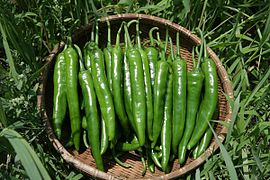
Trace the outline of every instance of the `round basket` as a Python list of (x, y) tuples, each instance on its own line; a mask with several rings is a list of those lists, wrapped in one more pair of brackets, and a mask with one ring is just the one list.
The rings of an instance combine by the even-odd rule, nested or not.
[[(53, 132), (51, 125), (53, 102), (53, 73), (55, 61), (57, 54), (62, 51), (65, 43), (61, 42), (58, 47), (54, 49), (48, 57), (47, 65), (42, 75), (40, 87), (40, 93), (38, 96), (38, 105), (47, 130), (48, 136), (54, 147), (59, 152), (66, 162), (72, 165), (81, 171), (93, 177), (101, 179), (170, 179), (178, 177), (197, 167), (205, 161), (218, 147), (217, 141), (213, 138), (209, 147), (199, 158), (195, 159), (189, 157), (185, 165), (180, 166), (177, 159), (172, 163), (172, 170), (168, 175), (156, 168), (154, 174), (153, 174), (147, 170), (146, 174), (143, 177), (141, 174), (143, 167), (139, 157), (135, 153), (130, 152), (121, 157), (121, 160), (132, 165), (132, 168), (124, 168), (117, 164), (105, 155), (104, 158), (105, 172), (101, 172), (95, 168), (95, 163), (89, 149), (84, 149), (78, 152), (73, 149), (67, 149), (64, 147), (69, 137), (65, 137), (61, 140), (57, 139)], [(148, 41), (148, 33), (151, 28), (155, 26), (159, 27), (159, 31), (162, 39), (165, 39), (166, 26), (168, 27), (170, 36), (172, 37), (175, 45), (175, 36), (176, 32), (180, 32), (181, 55), (187, 62), (188, 70), (191, 70), (192, 66), (191, 52), (193, 47), (201, 43), (199, 38), (186, 29), (176, 24), (164, 19), (152, 16), (141, 14), (122, 14), (101, 18), (99, 25), (99, 43), (101, 47), (105, 47), (107, 43), (107, 28), (106, 21), (109, 20), (111, 24), (112, 37), (115, 37), (118, 29), (123, 21), (127, 21), (140, 18), (140, 26), (142, 42)], [(233, 98), (233, 90), (226, 71), (215, 53), (208, 47), (208, 53), (211, 59), (212, 58), (216, 65), (219, 79), (218, 82), (218, 99), (219, 119), (225, 121), (230, 121), (231, 113), (231, 109), (228, 102), (225, 97), (225, 93), (228, 97)], [(73, 34), (73, 42), (82, 47), (90, 38), (90, 34), (92, 26), (90, 23), (88, 26), (82, 28)], [(215, 130), (221, 142), (223, 142), (227, 129), (219, 123), (218, 124), (215, 128)], [(135, 27), (130, 27), (130, 34), (135, 35)], [(115, 38), (112, 38), (112, 43), (114, 43)], [(66, 129), (68, 133), (68, 127), (62, 127)]]

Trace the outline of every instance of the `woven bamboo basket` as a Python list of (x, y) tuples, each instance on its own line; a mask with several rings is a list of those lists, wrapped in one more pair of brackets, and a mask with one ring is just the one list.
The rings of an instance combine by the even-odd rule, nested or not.
[[(57, 54), (62, 51), (64, 45), (63, 41), (48, 55), (46, 67), (42, 75), (40, 86), (40, 93), (38, 96), (38, 105), (47, 130), (48, 136), (55, 149), (59, 152), (65, 161), (86, 174), (99, 179), (170, 179), (178, 177), (192, 170), (200, 165), (217, 150), (218, 145), (214, 137), (209, 147), (198, 159), (193, 159), (189, 157), (185, 165), (180, 166), (177, 159), (172, 164), (172, 169), (170, 173), (166, 174), (158, 169), (156, 167), (154, 175), (147, 170), (146, 174), (143, 177), (141, 174), (143, 167), (139, 157), (135, 153), (130, 152), (121, 157), (121, 160), (132, 165), (132, 168), (127, 169), (120, 166), (113, 161), (105, 154), (104, 161), (106, 171), (102, 172), (96, 169), (94, 160), (89, 149), (82, 149), (79, 153), (73, 149), (66, 149), (64, 146), (69, 138), (65, 136), (62, 140), (57, 139), (53, 132), (51, 124), (53, 104), (53, 68)], [(187, 61), (187, 65), (189, 72), (192, 67), (191, 51), (193, 47), (201, 43), (200, 39), (189, 31), (181, 26), (164, 19), (152, 16), (141, 14), (122, 14), (118, 15), (114, 15), (102, 18), (99, 24), (99, 43), (101, 47), (105, 47), (107, 43), (107, 28), (106, 21), (109, 20), (111, 24), (112, 39), (112, 43), (114, 43), (117, 31), (123, 21), (128, 21), (134, 19), (140, 19), (140, 26), (142, 42), (148, 41), (148, 33), (151, 28), (155, 26), (159, 27), (159, 31), (162, 39), (165, 39), (166, 26), (168, 27), (170, 36), (172, 37), (175, 45), (175, 38), (176, 32), (180, 33), (181, 56)], [(216, 54), (208, 47), (208, 53), (211, 59), (212, 58), (216, 65), (219, 79), (218, 82), (218, 99), (219, 119), (228, 122), (230, 121), (231, 113), (231, 109), (228, 102), (225, 97), (225, 93), (228, 97), (233, 98), (233, 90), (226, 71)], [(75, 43), (81, 47), (90, 39), (90, 34), (92, 26), (91, 24), (75, 32), (72, 38), (74, 43)], [(214, 129), (222, 143), (228, 130), (227, 129), (219, 123)], [(135, 27), (130, 27), (130, 34), (135, 35)], [(68, 127), (64, 127), (64, 132), (69, 132)], [(121, 42), (123, 42), (123, 33), (122, 38)], [(174, 45), (174, 51), (176, 48)]]

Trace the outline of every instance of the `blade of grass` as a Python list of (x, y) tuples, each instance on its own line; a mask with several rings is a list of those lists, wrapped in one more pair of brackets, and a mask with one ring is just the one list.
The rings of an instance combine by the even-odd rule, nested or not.
[(270, 75), (270, 67), (268, 70), (260, 81), (253, 90), (251, 94), (249, 96), (245, 103), (244, 107), (242, 108), (246, 108), (246, 107), (250, 102), (254, 96), (257, 92), (262, 86), (269, 77)]
[(6, 138), (10, 143), (13, 147), (18, 156), (30, 179), (36, 180), (37, 179), (46, 179), (50, 180), (51, 179), (47, 171), (43, 165), (35, 152), (27, 142), (20, 134), (15, 131), (11, 129), (5, 128), (7, 129), (2, 130), (0, 134), (0, 136), (2, 136)]
[(6, 33), (2, 25), (2, 22), (0, 18), (0, 31), (2, 35), (3, 40), (3, 44), (5, 51), (8, 61), (10, 69), (11, 76), (12, 76), (17, 84), (18, 81), (18, 74), (16, 70), (13, 58), (11, 52), (7, 39)]
[(264, 43), (267, 42), (268, 39), (270, 35), (270, 6), (269, 4), (268, 17), (265, 24), (265, 28), (264, 29), (262, 38), (260, 42), (260, 44), (262, 47)]
[(231, 139), (232, 134), (234, 126), (238, 113), (238, 112), (240, 108), (240, 98), (241, 92), (240, 92), (233, 105), (233, 109), (232, 114), (231, 121), (229, 125), (228, 132), (226, 138), (225, 144), (227, 144)]
[(243, 176), (245, 180), (249, 180), (250, 179), (249, 176), (249, 171), (248, 160), (247, 151), (246, 153), (247, 150), (246, 149), (242, 149), (242, 153), (243, 165)]
[(0, 128), (7, 127), (7, 121), (5, 112), (3, 108), (1, 98), (0, 99), (0, 119), (1, 125), (0, 123)]
[(196, 171), (195, 176), (195, 180), (200, 180), (201, 179), (200, 176), (201, 178), (200, 172), (200, 168), (197, 168)]
[(221, 143), (217, 135), (213, 129), (210, 124), (210, 122), (208, 122), (208, 124), (212, 131), (216, 140), (216, 141), (220, 148), (221, 153), (223, 157), (227, 168), (229, 173), (230, 179), (238, 180), (238, 178), (234, 165), (230, 156), (223, 144)]

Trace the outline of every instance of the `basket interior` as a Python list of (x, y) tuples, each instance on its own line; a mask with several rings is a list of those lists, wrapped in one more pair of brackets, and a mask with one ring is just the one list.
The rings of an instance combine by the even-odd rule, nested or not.
[[(120, 159), (124, 162), (131, 164), (132, 168), (127, 169), (120, 166), (113, 161), (109, 155), (104, 155), (104, 162), (106, 173), (120, 179), (129, 178), (149, 178), (154, 176), (158, 177), (164, 175), (164, 173), (156, 167), (154, 175), (148, 169), (144, 176), (141, 175), (143, 168), (140, 158), (133, 152), (124, 154)], [(52, 119), (53, 101), (53, 73), (55, 58), (53, 58), (49, 63), (46, 81), (46, 85), (44, 90), (45, 94), (44, 93), (45, 108), (49, 123)], [(141, 19), (140, 22), (141, 38), (142, 42), (147, 44), (149, 38), (148, 33), (151, 28), (155, 26), (159, 27), (159, 31), (161, 36), (161, 39), (165, 39), (166, 26), (162, 22), (152, 21)], [(191, 55), (192, 47), (198, 44), (180, 31), (180, 36), (181, 54), (183, 58), (187, 61), (187, 65), (189, 72), (192, 67), (192, 62)], [(225, 120), (229, 112), (228, 105), (224, 94), (223, 79), (219, 75), (218, 89), (219, 93), (218, 100), (219, 118), (217, 119)], [(82, 28), (74, 34), (73, 38), (73, 42), (83, 48), (85, 44), (90, 38), (92, 26), (88, 26)], [(89, 149), (81, 149), (80, 153), (72, 149), (71, 147), (68, 151), (76, 158), (83, 163), (95, 167), (95, 163)], [(102, 48), (107, 45), (107, 25), (105, 21), (99, 23), (99, 46)], [(121, 24), (123, 20), (113, 20), (111, 22), (112, 44), (114, 44), (117, 31)], [(173, 163), (171, 172), (173, 172), (188, 165), (192, 165), (194, 161), (190, 156), (184, 166), (180, 166), (177, 159)], [(176, 50), (175, 43), (176, 33), (177, 29), (169, 28), (169, 33), (173, 40), (174, 44), (174, 50)], [(69, 138), (67, 133), (66, 133), (60, 141), (64, 147), (67, 142)], [(69, 117), (67, 117), (67, 120), (63, 128), (63, 132), (69, 132), (69, 128), (68, 121)], [(135, 23), (129, 29), (130, 35), (133, 36), (135, 35)], [(220, 124), (215, 126), (215, 130), (218, 135), (223, 127)], [(123, 32), (121, 35), (121, 41), (123, 44)], [(214, 138), (211, 143), (214, 144)], [(128, 22), (128, 19), (125, 20)]]

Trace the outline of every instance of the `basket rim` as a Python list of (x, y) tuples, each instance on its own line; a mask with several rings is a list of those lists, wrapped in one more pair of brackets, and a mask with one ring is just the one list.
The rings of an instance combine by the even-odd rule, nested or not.
[[(41, 116), (42, 120), (47, 131), (48, 137), (51, 142), (56, 150), (60, 153), (64, 160), (78, 169), (94, 177), (102, 179), (119, 179), (105, 172), (100, 171), (95, 168), (80, 161), (70, 154), (56, 137), (53, 131), (47, 114), (45, 108), (45, 92), (48, 73), (48, 67), (59, 51), (64, 48), (64, 42), (60, 42), (57, 47), (54, 48), (47, 57), (45, 67), (40, 79), (40, 85), (38, 91), (37, 99), (37, 103)], [(183, 27), (175, 23), (165, 19), (159, 17), (143, 14), (128, 13), (126, 14), (121, 14), (108, 16), (100, 18), (100, 22), (113, 21), (125, 20), (136, 19), (142, 19), (146, 20), (153, 21), (166, 25), (170, 28), (181, 33), (197, 44), (201, 44), (201, 40), (194, 34), (190, 31)], [(217, 150), (219, 147), (215, 139), (201, 156), (190, 163), (174, 171), (164, 175), (157, 177), (151, 177), (154, 179), (170, 179), (178, 177), (194, 169), (200, 165)], [(232, 86), (227, 73), (221, 62), (218, 57), (211, 48), (207, 47), (207, 50), (210, 57), (215, 63), (218, 71), (219, 72), (218, 76), (222, 78), (222, 85), (225, 93), (229, 98), (234, 99), (233, 91)], [(227, 133), (227, 128), (223, 125), (221, 131), (218, 136), (219, 140), (223, 142), (225, 138), (225, 134)], [(230, 122), (232, 113), (231, 107), (227, 104), (228, 113), (224, 121)], [(82, 30), (92, 25), (90, 21), (88, 25), (81, 28)], [(77, 37), (75, 33), (73, 37)], [(145, 177), (140, 179), (146, 179)]]

